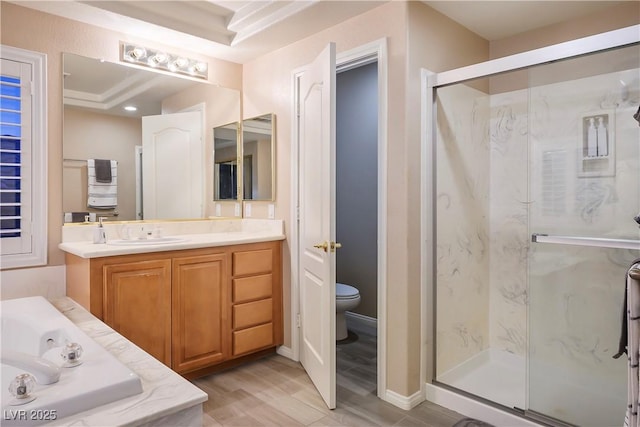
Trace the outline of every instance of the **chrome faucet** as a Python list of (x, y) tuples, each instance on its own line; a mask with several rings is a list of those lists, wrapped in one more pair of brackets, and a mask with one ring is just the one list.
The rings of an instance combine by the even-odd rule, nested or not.
[(21, 352), (7, 349), (2, 349), (0, 356), (0, 363), (8, 365), (16, 368), (23, 369), (30, 373), (35, 377), (38, 384), (45, 385), (58, 382), (61, 372), (61, 368), (57, 365), (46, 359)]

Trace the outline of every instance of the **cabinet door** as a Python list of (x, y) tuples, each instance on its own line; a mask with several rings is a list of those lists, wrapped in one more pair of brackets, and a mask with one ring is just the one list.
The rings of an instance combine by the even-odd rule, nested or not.
[(162, 260), (131, 262), (107, 265), (103, 267), (104, 290), (103, 309), (105, 323), (160, 361), (169, 366), (171, 361), (171, 260)]
[(172, 350), (173, 360), (172, 369), (181, 373), (220, 362), (227, 358), (230, 338), (229, 334), (228, 315), (230, 279), (228, 273), (228, 256), (224, 253), (191, 257), (173, 258), (172, 308), (172, 323), (173, 333)]

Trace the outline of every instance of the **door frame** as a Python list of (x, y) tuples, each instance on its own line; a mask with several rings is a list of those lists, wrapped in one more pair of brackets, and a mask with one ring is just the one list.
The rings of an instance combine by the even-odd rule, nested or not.
[[(339, 72), (377, 61), (378, 77), (378, 192), (377, 212), (378, 216), (377, 232), (378, 236), (377, 277), (377, 391), (379, 399), (387, 400), (386, 354), (387, 270), (387, 154), (388, 147), (387, 134), (388, 103), (387, 98), (387, 70), (388, 66), (387, 39), (383, 38), (337, 54), (336, 67)], [(289, 314), (291, 321), (291, 350), (280, 348), (279, 353), (299, 362), (300, 346), (299, 328), (300, 314), (299, 270), (300, 264), (298, 257), (300, 233), (298, 229), (299, 207), (299, 129), (298, 116), (299, 78), (304, 72), (305, 66), (292, 71), (292, 110), (293, 115), (291, 141), (291, 219), (293, 223), (289, 242), (291, 249), (291, 310)]]

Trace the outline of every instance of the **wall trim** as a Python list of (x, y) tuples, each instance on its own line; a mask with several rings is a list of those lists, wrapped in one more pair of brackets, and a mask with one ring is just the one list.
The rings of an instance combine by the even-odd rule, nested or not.
[(375, 318), (357, 313), (346, 311), (345, 316), (347, 320), (347, 324), (353, 326), (357, 329), (363, 330), (372, 335), (377, 335), (378, 328), (377, 324), (377, 320)]
[(383, 400), (396, 406), (404, 410), (410, 410), (418, 405), (424, 401), (424, 395), (421, 390), (417, 391), (409, 396), (404, 396), (397, 393), (391, 390), (385, 390)]
[(298, 362), (299, 358), (294, 357), (294, 353), (292, 348), (282, 345), (284, 346), (281, 346), (277, 347), (276, 352), (280, 355), (294, 361)]

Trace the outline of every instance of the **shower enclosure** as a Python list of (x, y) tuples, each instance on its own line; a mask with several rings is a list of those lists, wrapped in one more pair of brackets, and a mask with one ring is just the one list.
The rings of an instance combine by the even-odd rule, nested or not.
[(498, 63), (499, 73), (484, 64), (447, 75), (446, 83), (432, 85), (433, 117), (433, 252), (435, 307), (435, 384), (499, 408), (539, 420), (587, 426), (622, 426), (627, 400), (626, 355), (614, 360), (619, 344), (626, 271), (634, 259), (640, 257), (640, 228), (633, 218), (640, 212), (640, 125), (633, 117), (640, 105), (640, 46), (637, 40), (593, 52), (584, 49), (579, 55), (511, 68)]

